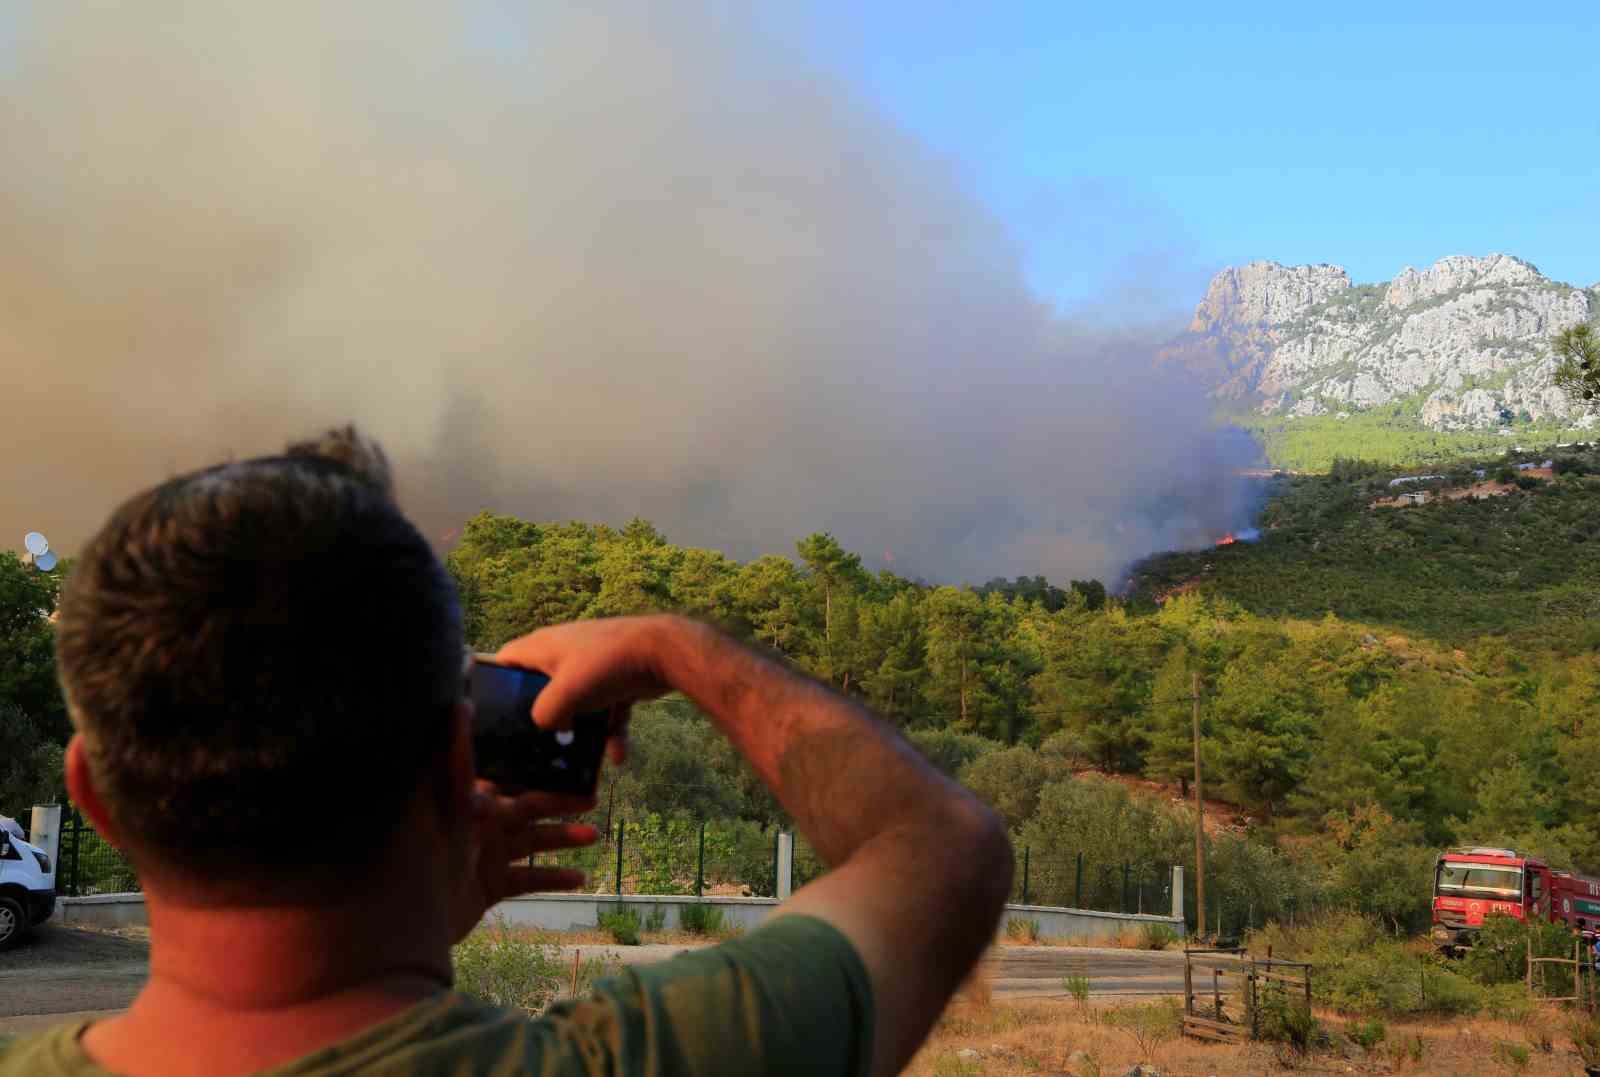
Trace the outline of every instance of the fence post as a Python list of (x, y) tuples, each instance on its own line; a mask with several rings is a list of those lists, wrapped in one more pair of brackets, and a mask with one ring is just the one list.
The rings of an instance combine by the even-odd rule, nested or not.
[[(1248, 962), (1248, 970), (1247, 983), (1249, 995), (1249, 1005), (1251, 1028), (1251, 1040), (1259, 1039), (1259, 1023), (1260, 1001), (1258, 993), (1258, 980), (1255, 961), (1253, 957)], [(1271, 947), (1268, 951), (1267, 967), (1270, 974), (1271, 968)]]
[(1121, 905), (1120, 911), (1125, 915), (1128, 911), (1128, 897), (1130, 870), (1129, 864), (1125, 861), (1123, 865), (1122, 880)]
[(793, 887), (794, 834), (784, 831), (779, 831), (777, 849), (777, 872), (775, 895), (779, 901), (785, 900), (791, 895)]
[(778, 862), (779, 856), (778, 849), (778, 845), (781, 835), (781, 829), (775, 827), (774, 832), (774, 845), (771, 874), (772, 888), (772, 892), (776, 897), (778, 885)]
[(61, 862), (60, 851), (60, 832), (62, 816), (62, 808), (58, 805), (36, 805), (32, 807), (28, 840), (33, 844), (42, 848), (58, 871)]
[(1527, 962), (1526, 981), (1528, 994), (1531, 998), (1533, 994), (1532, 974), (1533, 962), (1533, 938), (1531, 924), (1527, 936), (1527, 942), (1525, 947)]
[(1083, 871), (1083, 856), (1082, 852), (1077, 852), (1076, 857), (1074, 895), (1074, 908), (1082, 908), (1081, 888)]
[[(1171, 914), (1174, 918), (1181, 921), (1185, 921), (1183, 866), (1179, 865), (1173, 865), (1171, 870), (1172, 874), (1171, 895), (1172, 899)], [(1184, 930), (1187, 935), (1187, 929), (1185, 925)]]
[(699, 839), (696, 881), (696, 897), (703, 897), (706, 822), (702, 821), (699, 830)]
[(618, 897), (622, 896), (623, 888), (623, 856), (625, 829), (625, 818), (619, 818), (617, 827), (616, 844), (616, 869), (615, 892)]
[(68, 893), (74, 896), (79, 895), (79, 876), (80, 854), (82, 842), (82, 819), (77, 809), (73, 807), (69, 819), (72, 837), (72, 851)]
[(1030, 864), (1030, 847), (1025, 846), (1024, 851), (1024, 869), (1023, 873), (1021, 903), (1025, 905), (1029, 904)]

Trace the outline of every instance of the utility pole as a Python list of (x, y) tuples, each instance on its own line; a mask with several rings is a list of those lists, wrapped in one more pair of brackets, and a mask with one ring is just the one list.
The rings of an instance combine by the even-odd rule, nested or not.
[(1192, 675), (1192, 711), (1194, 766), (1195, 828), (1197, 931), (1202, 938), (1206, 934), (1205, 875), (1205, 864), (1203, 834), (1203, 804), (1201, 771), (1199, 674), (1195, 671)]

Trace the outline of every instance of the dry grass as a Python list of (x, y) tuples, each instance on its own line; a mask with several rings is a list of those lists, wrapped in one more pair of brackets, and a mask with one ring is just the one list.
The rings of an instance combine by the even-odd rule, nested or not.
[(148, 942), (150, 938), (150, 928), (146, 925), (100, 925), (77, 921), (73, 921), (62, 925), (71, 929), (92, 932), (97, 934)]
[[(1172, 1001), (1090, 1005), (1081, 1012), (1071, 1003), (1051, 999), (994, 1003), (980, 979), (966, 984), (906, 1072), (917, 1077), (952, 1077), (1031, 1074), (1120, 1075), (1141, 1060), (1156, 1067), (1164, 1077), (1214, 1077), (1231, 1074), (1313, 1073), (1498, 1074), (1565, 1075), (1583, 1072), (1554, 1013), (1523, 1023), (1480, 1019), (1389, 1024), (1385, 1039), (1371, 1051), (1347, 1058), (1343, 1050), (1324, 1049), (1300, 1056), (1276, 1044), (1222, 1045), (1174, 1036), (1154, 1036), (1138, 1029), (1138, 1012), (1176, 1004)], [(1336, 1015), (1318, 1012), (1318, 1019), (1329, 1032), (1340, 1033), (1347, 1023)], [(1084, 1053), (1076, 1065), (1068, 1061), (1079, 1051)]]

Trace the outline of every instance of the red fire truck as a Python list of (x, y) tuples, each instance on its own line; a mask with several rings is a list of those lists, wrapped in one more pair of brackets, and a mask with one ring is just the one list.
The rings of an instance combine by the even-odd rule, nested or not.
[(1448, 954), (1470, 947), (1487, 914), (1502, 913), (1521, 919), (1532, 918), (1566, 924), (1591, 943), (1600, 929), (1600, 879), (1552, 868), (1543, 862), (1510, 849), (1477, 847), (1463, 850), (1453, 850), (1440, 855), (1436, 863), (1432, 909), (1432, 940)]

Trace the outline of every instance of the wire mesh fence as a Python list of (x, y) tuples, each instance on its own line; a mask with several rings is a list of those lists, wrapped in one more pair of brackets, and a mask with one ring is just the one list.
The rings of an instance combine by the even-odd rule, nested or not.
[(63, 813), (57, 869), (57, 888), (65, 896), (81, 896), (138, 891), (142, 888), (131, 863), (123, 852), (107, 842), (84, 819), (75, 807)]
[[(706, 820), (649, 813), (636, 818), (616, 818), (594, 846), (538, 856), (537, 863), (581, 869), (588, 893), (773, 897), (779, 890), (779, 828), (742, 820)], [(1170, 915), (1173, 905), (1171, 864), (1096, 860), (1071, 850), (1017, 846), (1011, 902), (1109, 912)], [(74, 807), (63, 813), (57, 869), (58, 888), (63, 895), (79, 896), (140, 890), (139, 879), (126, 855), (103, 839)], [(1314, 910), (1297, 906), (1293, 897), (1257, 896), (1220, 873), (1208, 878), (1205, 899), (1206, 935), (1233, 938), (1272, 919), (1290, 922)], [(809, 842), (795, 835), (791, 867), (791, 889), (797, 889), (826, 873), (828, 867)], [(1185, 867), (1183, 906), (1189, 930), (1197, 929), (1199, 920), (1194, 871)]]

